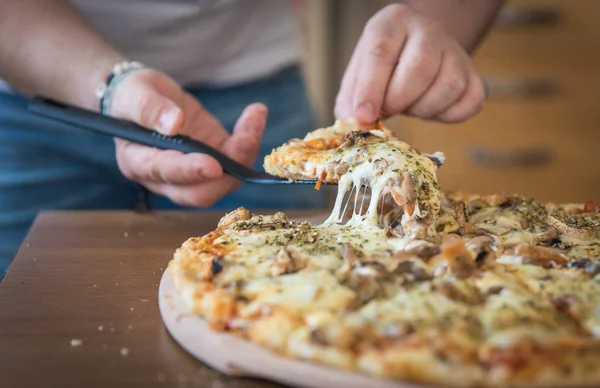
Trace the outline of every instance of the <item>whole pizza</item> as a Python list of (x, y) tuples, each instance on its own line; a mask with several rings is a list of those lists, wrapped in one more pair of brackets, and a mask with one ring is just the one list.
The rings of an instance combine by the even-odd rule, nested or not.
[(168, 267), (173, 280), (190, 310), (205, 319), (214, 330), (226, 331), (259, 344), (283, 356), (325, 364), (336, 368), (391, 379), (446, 386), (521, 387), (600, 386), (600, 209), (596, 204), (567, 205), (545, 204), (517, 195), (481, 196), (441, 192), (436, 179), (443, 154), (425, 155), (395, 137), (381, 122), (366, 128), (349, 119), (310, 133), (303, 139), (292, 139), (265, 158), (266, 172), (292, 179), (311, 179), (338, 184), (338, 195), (330, 217), (320, 225), (289, 220), (285, 214), (257, 215), (242, 207), (222, 217), (216, 229), (205, 236), (190, 238), (178, 249)]

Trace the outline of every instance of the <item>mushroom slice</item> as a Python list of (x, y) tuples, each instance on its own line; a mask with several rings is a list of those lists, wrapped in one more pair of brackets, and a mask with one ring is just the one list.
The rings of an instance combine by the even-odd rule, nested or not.
[(335, 174), (340, 175), (345, 174), (349, 169), (349, 164), (344, 162), (339, 162), (336, 167), (335, 165), (334, 172)]
[(414, 211), (415, 203), (418, 197), (415, 180), (408, 174), (406, 174), (403, 179), (401, 186), (393, 186), (388, 189), (393, 199), (398, 206), (407, 206), (406, 210), (411, 216)]
[(473, 253), (475, 257), (475, 262), (480, 265), (481, 265), (493, 260), (495, 258), (494, 251), (493, 247), (495, 242), (494, 238), (487, 236), (477, 236), (467, 241), (465, 245), (467, 249)]
[(235, 210), (227, 214), (223, 217), (220, 220), (217, 227), (219, 229), (223, 229), (239, 221), (249, 220), (252, 216), (250, 211), (242, 207), (240, 207)]
[(404, 177), (402, 184), (402, 189), (407, 200), (413, 202), (417, 200), (418, 196), (417, 192), (416, 183), (412, 176), (410, 174), (406, 174)]
[(530, 244), (519, 244), (513, 249), (513, 254), (521, 259), (521, 264), (530, 264), (540, 266), (546, 268), (564, 267), (569, 262), (569, 258), (559, 252), (555, 249), (546, 247), (529, 245)]
[(459, 226), (458, 234), (462, 235), (475, 234), (480, 234), (483, 232), (477, 228), (467, 221), (467, 214), (465, 202), (461, 200), (453, 202), (453, 209), (456, 215), (456, 220)]
[(404, 206), (408, 203), (408, 199), (403, 191), (400, 187), (399, 187), (394, 186), (389, 188), (389, 191), (392, 197), (398, 206)]
[(569, 214), (562, 212), (558, 212), (552, 214), (547, 217), (547, 222), (561, 233), (573, 237), (584, 240), (592, 240), (597, 238), (600, 231), (600, 219), (588, 214)]
[(460, 200), (458, 201), (454, 201), (452, 205), (452, 207), (456, 215), (456, 220), (459, 225), (459, 227), (464, 229), (464, 227), (467, 221), (467, 217), (466, 208), (464, 201)]
[(375, 278), (380, 279), (388, 278), (390, 274), (382, 263), (375, 261), (369, 261), (367, 262), (362, 262), (360, 266), (356, 266), (353, 271), (358, 275), (370, 276)]
[(345, 162), (336, 161), (332, 161), (328, 163), (325, 168), (326, 174), (324, 181), (335, 181), (339, 180), (342, 175), (349, 171), (349, 164)]
[(358, 308), (373, 299), (383, 295), (384, 289), (381, 280), (389, 278), (390, 274), (387, 270), (384, 265), (376, 261), (365, 262), (360, 259), (351, 245), (347, 243), (342, 245), (343, 264), (335, 274), (341, 282), (356, 293), (356, 299), (353, 304), (352, 308)]
[(352, 131), (346, 135), (346, 139), (351, 140), (354, 144), (363, 145), (369, 144), (380, 143), (384, 141), (384, 139), (372, 133), (372, 131), (364, 130), (358, 131)]
[[(383, 225), (386, 227), (393, 229), (400, 225), (401, 218), (403, 214), (404, 211), (402, 207), (396, 207), (384, 214), (383, 219)], [(402, 233), (399, 234), (403, 235)]]
[(350, 308), (356, 309), (371, 301), (372, 300), (384, 295), (385, 291), (383, 286), (379, 280), (376, 277), (372, 276), (358, 274), (353, 271), (344, 281), (343, 284), (353, 290), (356, 294), (356, 298), (351, 305)]
[(476, 263), (471, 253), (460, 239), (448, 239), (450, 240), (442, 244), (441, 249), (441, 253), (446, 262), (448, 271), (460, 279), (468, 277), (476, 268)]
[(552, 227), (550, 227), (546, 232), (540, 235), (537, 235), (533, 236), (532, 240), (532, 244), (535, 245), (546, 245), (554, 239), (558, 237), (558, 232), (556, 228)]
[(440, 253), (440, 249), (439, 245), (425, 240), (413, 240), (404, 246), (403, 252), (416, 256), (422, 259), (428, 259)]
[(378, 159), (373, 162), (374, 169), (373, 167), (373, 175), (378, 176), (382, 175), (388, 168), (389, 167), (389, 163), (384, 159)]
[(386, 141), (388, 140), (388, 136), (383, 130), (379, 129), (373, 129), (369, 131), (371, 134)]
[(306, 267), (308, 259), (301, 253), (293, 249), (289, 248), (285, 248), (278, 251), (278, 253), (274, 255), (273, 260), (274, 258), (275, 263), (271, 269), (271, 276), (276, 277), (285, 274), (293, 273), (298, 271)]
[(337, 270), (336, 275), (339, 278), (345, 278), (356, 265), (360, 264), (360, 258), (359, 258), (351, 244), (345, 242), (342, 246), (343, 265)]
[(437, 283), (432, 286), (448, 299), (470, 305), (479, 305), (485, 303), (485, 296), (478, 288), (471, 284), (466, 282), (460, 282), (452, 281), (452, 282), (444, 280)]
[(478, 236), (469, 240), (466, 244), (467, 248), (474, 251), (478, 252), (482, 250), (490, 250), (495, 241), (491, 236)]
[(433, 277), (425, 268), (424, 266), (417, 265), (414, 261), (408, 260), (404, 260), (402, 261), (398, 261), (397, 265), (393, 272), (394, 274), (402, 276), (408, 276), (410, 280), (418, 282), (431, 280)]
[(353, 290), (356, 294), (356, 298), (352, 304), (352, 308), (357, 308), (369, 302), (374, 299), (385, 295), (384, 281), (389, 279), (390, 273), (388, 273), (383, 265), (377, 262), (365, 262), (352, 269), (345, 277), (342, 282), (346, 286)]
[(354, 145), (354, 141), (350, 139), (346, 138), (343, 143), (338, 147), (341, 149), (346, 149), (350, 148)]

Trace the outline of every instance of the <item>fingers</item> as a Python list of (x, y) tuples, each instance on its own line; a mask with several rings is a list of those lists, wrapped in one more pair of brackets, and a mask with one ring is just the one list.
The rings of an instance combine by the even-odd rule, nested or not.
[(221, 166), (216, 160), (206, 154), (184, 154), (180, 152), (171, 150), (160, 150), (121, 140), (116, 138), (117, 156), (117, 162), (121, 171), (128, 179), (144, 183), (159, 183), (179, 185), (194, 184), (204, 181), (221, 177), (223, 173)]
[[(120, 83), (113, 96), (111, 115), (120, 118), (132, 121), (166, 135), (183, 134), (206, 143), (211, 146), (218, 149), (239, 162), (249, 166), (253, 164), (257, 156), (266, 123), (267, 109), (263, 104), (254, 104), (247, 107), (239, 119), (231, 136), (223, 127), (219, 121), (196, 100), (167, 75), (153, 70), (142, 70), (129, 75)], [(213, 158), (207, 155), (197, 153), (185, 154), (177, 151), (156, 149), (118, 139), (116, 139), (116, 157), (119, 168), (125, 177), (142, 184), (154, 192), (168, 197), (176, 203), (193, 206), (209, 206), (239, 185), (239, 181), (225, 175), (222, 166)]]
[(486, 100), (486, 91), (485, 86), (481, 78), (477, 73), (473, 65), (471, 63), (468, 67), (468, 85), (466, 91), (459, 100), (434, 118), (439, 121), (449, 123), (458, 123), (464, 121), (480, 112)]
[[(226, 154), (244, 165), (251, 166), (256, 159), (260, 146), (260, 141), (266, 124), (267, 114), (267, 108), (261, 104), (252, 104), (245, 109), (235, 125), (232, 135), (228, 138), (221, 149)], [(231, 176), (223, 176), (222, 178), (192, 185), (159, 185), (156, 189), (161, 191), (176, 203), (186, 206), (194, 206), (209, 207), (225, 195), (238, 187), (241, 182)]]
[(359, 69), (355, 75), (356, 79), (352, 97), (352, 109), (355, 117), (360, 123), (369, 124), (374, 122), (379, 116), (389, 81), (398, 61), (398, 57), (406, 38), (406, 29), (398, 27), (398, 20), (405, 15), (405, 7), (393, 7), (390, 11), (379, 14), (368, 23), (361, 39), (361, 51), (365, 55), (361, 55)]
[[(182, 205), (207, 207), (212, 205), (223, 196), (236, 188), (241, 183), (230, 176), (224, 175), (223, 169), (217, 161), (208, 155), (200, 154), (184, 154), (178, 151), (160, 150), (117, 139), (117, 161), (120, 169), (127, 178), (141, 183), (154, 192), (168, 197), (175, 202)], [(263, 104), (252, 104), (245, 109), (235, 126), (233, 133), (222, 142), (221, 151), (239, 162), (249, 166), (253, 164), (260, 148), (260, 141), (266, 124), (267, 110)], [(217, 129), (222, 129), (219, 124)]]
[(111, 115), (120, 118), (133, 121), (145, 127), (152, 129), (169, 136), (180, 133), (202, 141), (215, 148), (220, 148), (227, 138), (228, 134), (219, 121), (202, 106), (198, 100), (186, 92), (169, 77), (162, 73), (151, 70), (143, 70), (130, 75), (123, 80), (115, 91), (111, 107)]
[(185, 120), (181, 128), (180, 133), (186, 135), (195, 139), (200, 140), (214, 148), (221, 148), (229, 136), (229, 133), (225, 130), (220, 122), (211, 113), (207, 111), (197, 99), (186, 92), (183, 101), (183, 106), (185, 114)]
[(422, 96), (434, 81), (440, 69), (443, 49), (443, 33), (436, 23), (427, 21), (414, 24), (409, 27), (409, 37), (402, 52), (399, 62), (393, 74), (388, 87), (383, 108), (384, 116), (390, 116), (402, 113)]
[(358, 73), (359, 61), (359, 51), (357, 47), (352, 56), (349, 64), (344, 73), (339, 91), (337, 96), (334, 110), (334, 114), (337, 119), (346, 119), (354, 117), (353, 108), (353, 98), (356, 81), (356, 76)]
[(485, 98), (484, 86), (476, 72), (470, 57), (455, 39), (445, 33), (440, 24), (407, 6), (396, 4), (385, 8), (371, 19), (365, 28), (346, 71), (336, 101), (335, 113), (337, 118), (355, 117), (362, 124), (371, 123), (378, 118), (402, 114), (448, 122), (462, 121), (477, 113), (481, 108)]
[(407, 111), (409, 115), (426, 119), (429, 119), (440, 114), (460, 99), (467, 89), (468, 81), (468, 76), (465, 63), (468, 59), (459, 55), (454, 51), (446, 51), (443, 55), (440, 71), (432, 84), (428, 89)]
[(166, 135), (176, 135), (182, 126), (184, 121), (184, 114), (183, 109), (176, 104), (173, 100), (155, 90), (152, 84), (132, 81), (127, 84), (127, 93), (123, 91), (125, 85), (120, 85), (119, 92), (115, 94), (111, 108), (111, 115), (120, 118), (132, 121), (147, 128), (152, 129)]
[[(200, 102), (183, 90), (169, 77), (162, 73), (151, 70), (144, 70), (132, 74), (125, 78), (115, 91), (111, 109), (111, 115), (136, 122), (141, 125), (168, 135), (180, 133), (204, 142), (211, 146), (220, 150), (235, 160), (248, 166), (252, 165), (257, 157), (266, 123), (267, 109), (263, 104), (254, 104), (247, 107), (240, 117), (231, 136), (223, 127), (219, 121), (202, 106)], [(207, 155), (195, 153), (189, 154), (168, 150), (160, 150), (121, 140), (116, 138), (116, 156), (119, 168), (125, 177), (142, 184), (157, 194), (165, 195), (175, 202), (185, 205), (196, 206), (209, 206), (239, 185), (239, 181), (225, 175), (222, 166), (213, 158)]]

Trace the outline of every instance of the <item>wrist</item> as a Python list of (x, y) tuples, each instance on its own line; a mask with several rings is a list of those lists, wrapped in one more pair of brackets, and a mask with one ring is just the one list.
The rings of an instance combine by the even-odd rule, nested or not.
[(113, 93), (120, 83), (130, 74), (139, 70), (147, 69), (147, 66), (137, 61), (120, 61), (115, 64), (105, 80), (98, 84), (95, 90), (95, 94), (98, 101), (98, 110), (104, 115), (110, 115), (110, 111), (112, 103)]
[(96, 91), (99, 85), (105, 82), (108, 78), (113, 70), (115, 64), (127, 60), (124, 56), (118, 55), (110, 55), (112, 56), (102, 58), (93, 69), (91, 73), (88, 76), (85, 83), (80, 97), (81, 99), (78, 105), (80, 105), (87, 109), (100, 112), (100, 106)]

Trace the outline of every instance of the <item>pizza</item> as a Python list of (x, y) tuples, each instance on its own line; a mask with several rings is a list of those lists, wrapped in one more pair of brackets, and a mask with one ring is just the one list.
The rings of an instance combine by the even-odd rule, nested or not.
[(370, 128), (363, 128), (354, 120), (343, 121), (338, 119), (333, 127), (320, 129), (308, 134), (303, 140), (293, 139), (277, 149), (265, 158), (264, 168), (268, 173), (293, 179), (318, 179), (317, 190), (322, 181), (338, 183), (339, 187), (338, 194), (329, 222), (341, 222), (345, 213), (342, 207), (345, 195), (354, 193), (354, 207), (357, 207), (359, 198), (364, 201), (362, 187), (368, 187), (370, 191), (365, 213), (352, 218), (349, 223), (379, 223), (377, 205), (385, 202), (385, 197), (389, 195), (398, 206), (403, 208), (403, 225), (407, 234), (414, 237), (422, 237), (426, 235), (435, 215), (439, 211), (440, 193), (436, 172), (437, 168), (444, 160), (443, 154), (437, 153), (431, 156), (421, 155), (418, 151), (396, 138), (392, 132), (380, 121)]
[(437, 168), (444, 155), (427, 156), (401, 141), (381, 123), (365, 128), (350, 119), (310, 133), (303, 139), (292, 139), (264, 159), (267, 172), (293, 179), (311, 179), (338, 184), (338, 196), (330, 217), (321, 224), (292, 220), (284, 214), (259, 215), (241, 207), (225, 215), (212, 233), (188, 239), (175, 253), (167, 269), (191, 312), (204, 318), (214, 330), (225, 331), (258, 344), (280, 355), (388, 379), (460, 387), (563, 387), (600, 385), (600, 207), (593, 203), (564, 205), (543, 203), (518, 195), (476, 195), (441, 191), (437, 183)]

